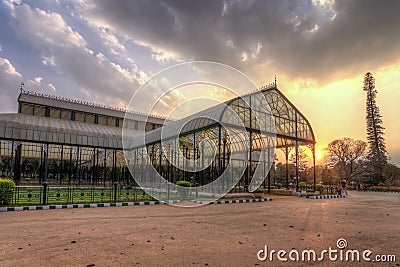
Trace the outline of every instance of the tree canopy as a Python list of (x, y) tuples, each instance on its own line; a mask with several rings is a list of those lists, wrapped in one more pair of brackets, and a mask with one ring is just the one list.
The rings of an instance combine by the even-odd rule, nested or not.
[(328, 151), (329, 159), (330, 166), (335, 169), (335, 173), (342, 178), (350, 179), (360, 173), (356, 170), (355, 165), (365, 154), (366, 149), (367, 145), (364, 141), (360, 140), (355, 140), (350, 138), (344, 137), (344, 138), (335, 140), (329, 143), (326, 149)]

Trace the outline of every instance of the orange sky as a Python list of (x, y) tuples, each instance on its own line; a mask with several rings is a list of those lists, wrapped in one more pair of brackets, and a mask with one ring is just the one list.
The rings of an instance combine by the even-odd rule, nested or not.
[[(366, 95), (362, 88), (364, 75), (361, 74), (356, 76), (330, 83), (322, 86), (310, 81), (291, 81), (287, 82), (283, 79), (278, 79), (278, 87), (299, 109), (309, 120), (313, 128), (317, 142), (317, 150), (323, 150), (327, 145), (331, 141), (338, 138), (347, 137), (366, 141), (365, 126), (365, 107)], [(383, 124), (385, 128), (385, 139), (389, 154), (395, 163), (400, 164), (400, 134), (399, 113), (400, 95), (398, 91), (400, 84), (398, 80), (398, 75), (400, 72), (400, 64), (396, 64), (376, 70), (373, 74), (376, 80), (376, 87), (378, 91), (377, 98), (377, 103), (380, 109), (383, 120)]]

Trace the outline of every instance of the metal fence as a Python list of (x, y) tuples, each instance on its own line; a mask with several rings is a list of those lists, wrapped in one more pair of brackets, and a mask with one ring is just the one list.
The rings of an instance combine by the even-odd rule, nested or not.
[[(322, 194), (329, 195), (333, 195), (337, 194), (337, 186), (325, 185), (322, 191), (321, 190), (320, 192), (317, 187), (317, 192), (318, 190), (322, 196)], [(308, 191), (313, 192), (313, 186), (311, 185), (310, 185), (303, 187), (304, 186), (300, 186), (299, 189), (301, 191)]]
[(153, 200), (151, 197), (142, 190), (137, 188), (121, 188), (116, 184), (112, 187), (66, 187), (48, 186), (45, 182), (42, 186), (17, 186), (14, 190), (12, 198), (8, 205), (12, 206), (23, 205), (49, 205), (99, 203), (126, 202), (131, 202)]

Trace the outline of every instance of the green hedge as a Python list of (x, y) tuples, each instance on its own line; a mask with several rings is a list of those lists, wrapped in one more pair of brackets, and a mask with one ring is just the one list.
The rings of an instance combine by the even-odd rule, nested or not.
[(298, 186), (301, 188), (305, 188), (307, 186), (306, 182), (299, 182)]
[(324, 185), (320, 184), (316, 184), (316, 190), (320, 191), (321, 193), (324, 189)]
[(265, 191), (261, 188), (257, 188), (257, 189), (252, 192), (254, 193), (262, 193)]
[(190, 182), (188, 181), (177, 181), (176, 184), (177, 186), (186, 187), (190, 187), (192, 186)]
[(0, 204), (5, 205), (7, 205), (11, 203), (13, 196), (14, 191), (16, 187), (15, 183), (11, 180), (7, 179), (4, 179), (0, 178)]
[(366, 189), (366, 190), (370, 191), (381, 192), (400, 192), (400, 188), (398, 187), (392, 187), (376, 186), (371, 186)]
[(186, 199), (189, 194), (190, 186), (191, 188), (191, 183), (187, 181), (177, 181), (176, 184), (178, 186), (177, 189), (178, 194), (183, 200)]

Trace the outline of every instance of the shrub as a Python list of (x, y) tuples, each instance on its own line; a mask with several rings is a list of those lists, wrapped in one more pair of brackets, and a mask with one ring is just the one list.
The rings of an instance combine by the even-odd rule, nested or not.
[(176, 184), (177, 186), (186, 187), (190, 187), (192, 186), (190, 182), (188, 181), (177, 181)]
[(281, 189), (283, 186), (283, 184), (281, 183), (277, 183), (276, 187), (277, 185), (277, 189)]
[(299, 185), (297, 185), (301, 188), (305, 188), (307, 186), (306, 182), (299, 182)]
[(254, 195), (254, 197), (259, 198), (261, 198), (264, 191), (262, 188), (258, 188), (256, 189), (252, 192)]
[(356, 190), (357, 187), (354, 185), (348, 185), (347, 188), (349, 190)]
[(178, 195), (184, 199), (185, 198), (188, 196), (191, 185), (191, 183), (187, 181), (178, 181), (176, 182)]
[(316, 184), (316, 190), (320, 191), (321, 193), (324, 189), (324, 185), (320, 184)]
[(0, 204), (7, 205), (11, 202), (13, 197), (13, 193), (16, 187), (15, 183), (11, 180), (7, 179), (1, 179), (0, 177)]
[(30, 178), (26, 178), (25, 181), (29, 183), (31, 179)]

